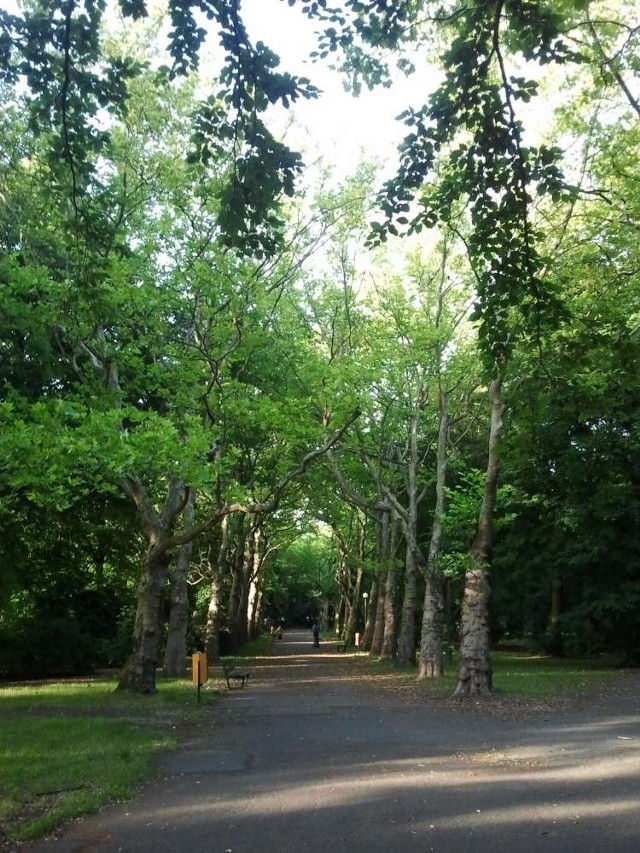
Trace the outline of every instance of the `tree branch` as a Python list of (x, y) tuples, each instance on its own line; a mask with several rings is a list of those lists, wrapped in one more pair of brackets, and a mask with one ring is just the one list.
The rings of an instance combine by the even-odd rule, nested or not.
[(339, 442), (346, 431), (360, 416), (360, 412), (356, 409), (342, 427), (338, 429), (319, 447), (305, 455), (302, 460), (280, 479), (274, 488), (273, 494), (268, 500), (251, 502), (235, 502), (227, 503), (210, 514), (209, 518), (189, 529), (180, 532), (168, 540), (167, 549), (172, 549), (193, 540), (203, 533), (209, 531), (224, 517), (236, 513), (243, 513), (247, 515), (254, 515), (273, 512), (277, 509), (287, 488), (291, 482), (304, 473), (315, 460), (326, 454)]

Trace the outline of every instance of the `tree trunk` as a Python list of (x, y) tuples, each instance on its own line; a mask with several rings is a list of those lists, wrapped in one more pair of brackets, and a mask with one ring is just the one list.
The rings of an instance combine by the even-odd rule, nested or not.
[(404, 508), (398, 498), (387, 487), (383, 487), (383, 493), (401, 525), (406, 544), (404, 587), (400, 633), (397, 654), (399, 662), (406, 665), (414, 665), (416, 661), (416, 636), (417, 588), (418, 570), (425, 572), (427, 562), (419, 546), (418, 537), (418, 509), (421, 499), (418, 484), (418, 471), (420, 463), (420, 457), (418, 449), (418, 435), (421, 416), (426, 398), (426, 392), (421, 379), (412, 412), (406, 457), (406, 481), (407, 507)]
[(140, 480), (131, 475), (122, 482), (123, 491), (136, 503), (148, 544), (141, 562), (141, 575), (139, 583), (136, 617), (134, 626), (133, 649), (119, 676), (118, 688), (143, 693), (153, 693), (156, 689), (156, 668), (158, 663), (162, 624), (161, 620), (162, 602), (168, 576), (169, 554), (171, 531), (175, 521), (186, 505), (188, 491), (180, 479), (172, 477), (169, 481), (167, 496), (159, 513), (154, 508)]
[(465, 586), (461, 614), (461, 630), (460, 659), (458, 673), (458, 681), (454, 695), (479, 695), (491, 693), (492, 687), (492, 669), (489, 639), (489, 570), (476, 562), (468, 568), (465, 575)]
[(342, 632), (341, 612), (342, 614), (342, 602), (341, 597), (335, 609), (333, 619), (333, 629), (334, 633), (338, 638)]
[(395, 660), (397, 649), (397, 629), (396, 606), (397, 584), (396, 554), (398, 546), (398, 524), (391, 520), (390, 528), (388, 559), (388, 566), (384, 596), (384, 627), (382, 645), (380, 653), (380, 660)]
[(231, 589), (229, 594), (227, 611), (234, 650), (246, 639), (246, 624), (242, 617), (242, 600), (244, 592), (245, 570), (246, 520), (245, 515), (238, 515), (233, 518), (233, 559), (230, 564), (232, 575)]
[(404, 581), (404, 590), (400, 634), (398, 644), (397, 658), (400, 663), (406, 665), (414, 665), (416, 661), (416, 642), (415, 619), (417, 603), (417, 569), (414, 551), (407, 542), (406, 551)]
[(387, 560), (389, 548), (389, 531), (390, 517), (388, 512), (381, 512), (378, 518), (376, 556), (378, 570), (374, 580), (375, 592), (375, 602), (374, 598), (374, 589), (371, 590), (370, 616), (371, 620), (371, 635), (368, 639), (368, 649), (372, 655), (379, 656), (381, 651), (384, 627), (384, 593), (386, 581)]
[(140, 693), (156, 693), (156, 672), (161, 633), (161, 626), (159, 615), (168, 575), (169, 553), (162, 547), (154, 546), (147, 550), (142, 558), (141, 575), (138, 591), (138, 599), (134, 630), (133, 649), (119, 676), (118, 689), (125, 689)]
[(249, 550), (247, 590), (247, 634), (249, 639), (254, 639), (259, 633), (259, 611), (261, 595), (262, 579), (262, 568), (266, 551), (266, 540), (260, 524), (253, 524), (250, 536), (251, 546)]
[(460, 657), (457, 685), (453, 695), (479, 695), (491, 693), (492, 688), (492, 669), (490, 651), (489, 601), (490, 592), (489, 577), (492, 543), (492, 522), (496, 499), (499, 470), (498, 444), (502, 427), (502, 416), (504, 408), (501, 397), (502, 378), (498, 376), (492, 381), (489, 391), (491, 406), (491, 420), (488, 456), (484, 492), (476, 535), (469, 553), (470, 562), (466, 573), (461, 615)]
[(448, 428), (448, 420), (445, 394), (441, 388), (439, 398), (440, 417), (436, 461), (436, 498), (426, 573), (421, 634), (421, 644), (418, 671), (418, 679), (438, 678), (443, 675), (443, 580), (438, 565), (438, 558), (442, 547), (446, 476), (447, 466), (446, 447)]
[(205, 649), (208, 661), (213, 662), (219, 660), (219, 639), (222, 579), (227, 570), (228, 562), (228, 554), (230, 539), (230, 517), (226, 516), (221, 520), (221, 537), (219, 546), (217, 550), (213, 538), (210, 539), (208, 556), (211, 573), (209, 601), (205, 634)]
[(375, 609), (375, 613), (373, 630), (370, 647), (370, 654), (380, 657), (382, 648), (385, 620), (385, 590), (387, 573), (383, 572), (377, 579), (377, 599)]
[(374, 576), (371, 584), (368, 602), (366, 609), (367, 615), (362, 646), (363, 651), (371, 651), (372, 641), (376, 621), (379, 584), (378, 576)]
[(443, 586), (441, 574), (437, 570), (428, 572), (426, 577), (421, 638), (421, 644), (418, 671), (418, 680), (442, 677), (444, 671), (443, 656)]
[(259, 578), (252, 578), (249, 587), (247, 621), (247, 628), (249, 639), (254, 639), (259, 633), (259, 618), (261, 594), (259, 584)]
[[(168, 632), (164, 656), (164, 674), (171, 677), (182, 677), (186, 675), (187, 655), (187, 637), (189, 614), (189, 606), (187, 577), (193, 549), (193, 540), (181, 546), (172, 571), (170, 572), (171, 588), (171, 603)], [(188, 528), (192, 525), (195, 513), (195, 490), (189, 488), (189, 497), (183, 512), (184, 527)]]

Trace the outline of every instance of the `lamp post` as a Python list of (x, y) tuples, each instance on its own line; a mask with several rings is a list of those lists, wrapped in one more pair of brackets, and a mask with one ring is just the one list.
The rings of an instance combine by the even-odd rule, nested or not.
[(367, 623), (368, 601), (369, 597), (369, 593), (363, 591), (362, 595), (364, 602), (364, 614), (365, 630), (366, 628)]

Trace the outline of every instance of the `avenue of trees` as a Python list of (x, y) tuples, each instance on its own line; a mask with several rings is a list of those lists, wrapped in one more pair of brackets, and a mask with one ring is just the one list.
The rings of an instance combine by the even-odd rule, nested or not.
[(616, 0), (446, 0), (288, 2), (290, 18), (310, 17), (318, 34), (317, 62), (334, 64), (356, 92), (427, 60), (434, 68), (433, 90), (399, 117), (406, 129), (394, 176), (381, 185), (375, 165), (364, 163), (342, 184), (311, 171), (270, 126), (272, 108), (323, 97), (310, 80), (293, 77), (264, 43), (250, 41), (239, 0), (169, 0), (153, 11), (139, 0), (26, 0), (20, 12), (0, 14), (0, 678), (28, 677), (118, 666), (120, 689), (154, 692), (157, 669), (181, 677), (191, 651), (204, 647), (212, 661), (259, 634), (272, 618), (302, 625), (314, 617), (341, 636), (360, 633), (365, 651), (415, 668), (418, 679), (439, 678), (451, 650), (458, 650), (458, 695), (491, 691), (491, 646), (502, 640), (554, 654), (612, 654), (623, 664), (640, 660), (640, 7)]

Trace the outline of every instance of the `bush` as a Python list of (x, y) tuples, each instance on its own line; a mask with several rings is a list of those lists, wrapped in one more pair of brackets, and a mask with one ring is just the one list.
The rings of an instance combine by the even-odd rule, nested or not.
[(39, 678), (47, 676), (56, 676), (86, 674), (94, 670), (95, 662), (95, 652), (92, 641), (81, 632), (75, 620), (69, 617), (52, 617), (31, 620), (23, 623), (17, 631), (4, 631), (0, 638), (0, 677), (5, 678)]

